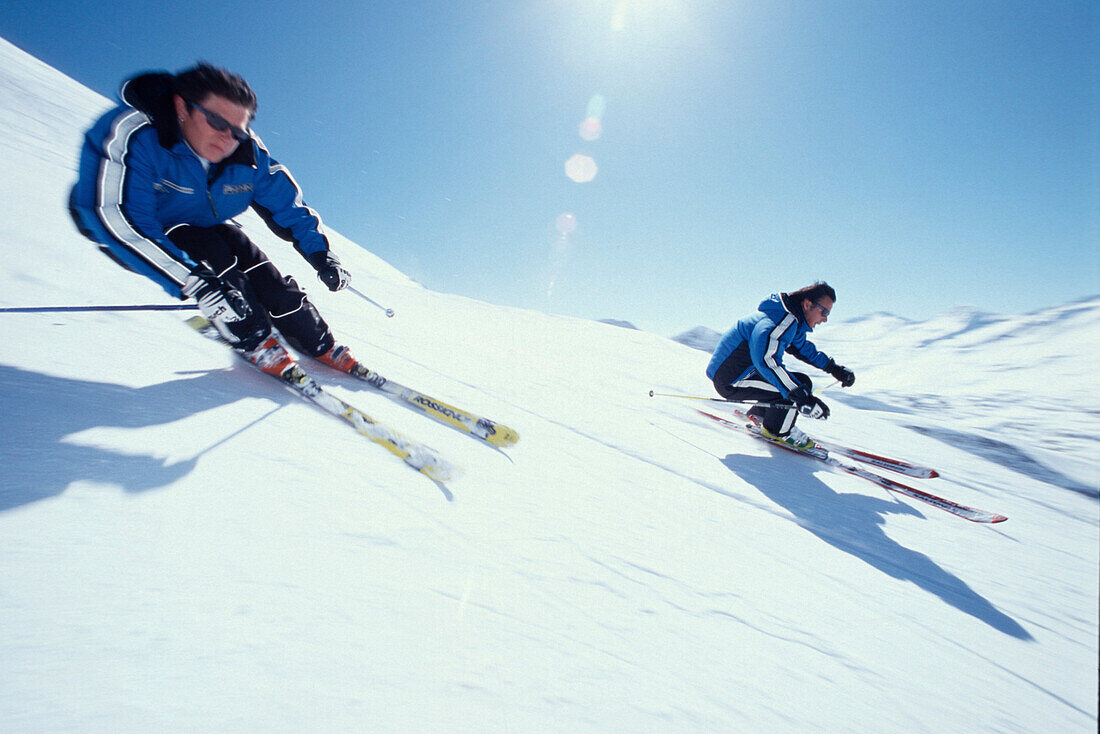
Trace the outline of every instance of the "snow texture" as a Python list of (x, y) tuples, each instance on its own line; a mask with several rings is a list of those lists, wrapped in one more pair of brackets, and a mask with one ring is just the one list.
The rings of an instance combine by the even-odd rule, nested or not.
[[(824, 390), (834, 416), (802, 427), (826, 438), (932, 465), (943, 475), (918, 487), (1011, 518), (998, 526), (974, 525), (699, 418), (693, 401), (647, 396), (650, 391), (711, 396), (703, 352), (650, 333), (492, 305), (425, 289), (365, 250), (333, 233), (334, 246), (364, 293), (397, 312), (392, 319), (350, 292), (328, 293), (296, 254), (249, 215), (242, 223), (280, 267), (303, 283), (341, 338), (372, 370), (515, 427), (522, 440), (506, 453), (473, 441), (317, 364), (305, 365), (332, 391), (463, 465), (465, 476), (442, 487), (183, 326), (173, 312), (0, 314), (0, 732), (368, 731), (373, 732), (1095, 732), (1097, 724), (1099, 300), (1090, 299), (1026, 315), (998, 316), (963, 307), (922, 323), (880, 314), (819, 327), (815, 343), (858, 375), (854, 388)], [(110, 102), (0, 40), (0, 306), (165, 303), (160, 288), (119, 268), (76, 232), (65, 211), (82, 131)]]

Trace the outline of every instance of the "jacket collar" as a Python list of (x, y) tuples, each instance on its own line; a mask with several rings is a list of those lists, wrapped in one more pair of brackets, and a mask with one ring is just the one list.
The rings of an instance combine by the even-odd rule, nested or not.
[[(182, 138), (173, 103), (174, 87), (174, 76), (167, 72), (158, 71), (140, 74), (128, 80), (123, 85), (119, 95), (123, 102), (146, 115), (157, 132), (159, 144), (164, 148), (179, 153), (193, 154)], [(211, 166), (211, 172), (219, 172), (229, 165), (236, 164), (256, 167), (256, 155), (255, 144), (250, 140), (237, 146), (233, 153), (222, 161)], [(182, 151), (178, 146), (183, 145)]]
[(812, 330), (807, 324), (801, 307), (801, 303), (796, 303), (789, 293), (780, 293), (780, 300), (783, 306), (791, 315), (795, 316), (801, 325), (805, 328)]

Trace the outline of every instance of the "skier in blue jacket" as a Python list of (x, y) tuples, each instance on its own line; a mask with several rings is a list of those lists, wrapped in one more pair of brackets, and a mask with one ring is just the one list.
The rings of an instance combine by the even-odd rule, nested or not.
[(759, 401), (779, 403), (779, 407), (749, 409), (749, 416), (761, 425), (764, 436), (800, 449), (812, 447), (814, 442), (794, 425), (797, 413), (824, 420), (829, 414), (829, 407), (812, 393), (812, 382), (806, 374), (789, 371), (783, 364), (783, 354), (787, 353), (832, 375), (845, 387), (850, 387), (855, 379), (853, 372), (818, 350), (806, 337), (815, 327), (826, 321), (836, 301), (836, 292), (827, 283), (820, 282), (789, 293), (773, 294), (762, 302), (755, 313), (740, 320), (721, 339), (707, 367), (707, 375), (723, 398), (736, 401)]
[(69, 208), (79, 229), (121, 266), (153, 279), (175, 298), (195, 298), (202, 313), (247, 357), (262, 365), (262, 355), (274, 346), (273, 325), (298, 350), (346, 372), (356, 363), (346, 348), (337, 344), (325, 321), (292, 277), (284, 277), (232, 219), (251, 206), (277, 235), (290, 242), (317, 272), (320, 280), (333, 292), (348, 286), (349, 275), (331, 251), (319, 216), (304, 204), (297, 182), (269, 153), (249, 127), (258, 105), (255, 94), (244, 79), (226, 70), (202, 63), (175, 76), (164, 71), (142, 74), (124, 83), (121, 93), (122, 105), (103, 116), (86, 134)]

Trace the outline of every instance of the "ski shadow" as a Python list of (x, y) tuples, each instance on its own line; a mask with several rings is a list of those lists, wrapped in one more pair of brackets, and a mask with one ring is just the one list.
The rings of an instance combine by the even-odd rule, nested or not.
[(1100, 499), (1100, 488), (1084, 485), (1053, 468), (1041, 463), (1013, 444), (986, 437), (975, 433), (968, 433), (949, 429), (910, 425), (906, 427), (923, 435), (930, 436), (953, 447), (958, 448), (971, 454), (1027, 476), (1037, 481), (1065, 489), (1093, 499)]
[(87, 429), (99, 427), (138, 428), (166, 424), (236, 400), (241, 397), (216, 388), (202, 389), (196, 384), (218, 376), (211, 372), (199, 377), (179, 379), (139, 388), (101, 382), (53, 376), (0, 364), (0, 384), (4, 385), (0, 429), (0, 513), (61, 494), (74, 482), (82, 480), (119, 486), (126, 492), (137, 493), (163, 487), (192, 472), (200, 456), (172, 463), (153, 455), (121, 452), (113, 448), (90, 446), (71, 442), (68, 437)]
[(906, 548), (887, 536), (883, 529), (885, 514), (904, 514), (924, 517), (920, 511), (903, 502), (857, 494), (839, 494), (815, 476), (810, 462), (783, 462), (783, 474), (777, 474), (775, 457), (729, 454), (721, 461), (731, 471), (754, 486), (772, 501), (791, 512), (802, 527), (832, 546), (861, 560), (876, 569), (898, 580), (910, 582), (963, 612), (1014, 638), (1028, 640), (1034, 639), (1019, 623), (1003, 613), (959, 578), (941, 567), (926, 555)]

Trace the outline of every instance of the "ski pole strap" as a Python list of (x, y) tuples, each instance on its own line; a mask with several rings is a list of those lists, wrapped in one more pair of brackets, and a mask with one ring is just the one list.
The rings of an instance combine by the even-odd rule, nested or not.
[(101, 305), (79, 306), (51, 306), (29, 307), (0, 307), (0, 313), (34, 313), (57, 312), (87, 312), (110, 311), (169, 311), (198, 310), (197, 304), (147, 304), (143, 305)]

